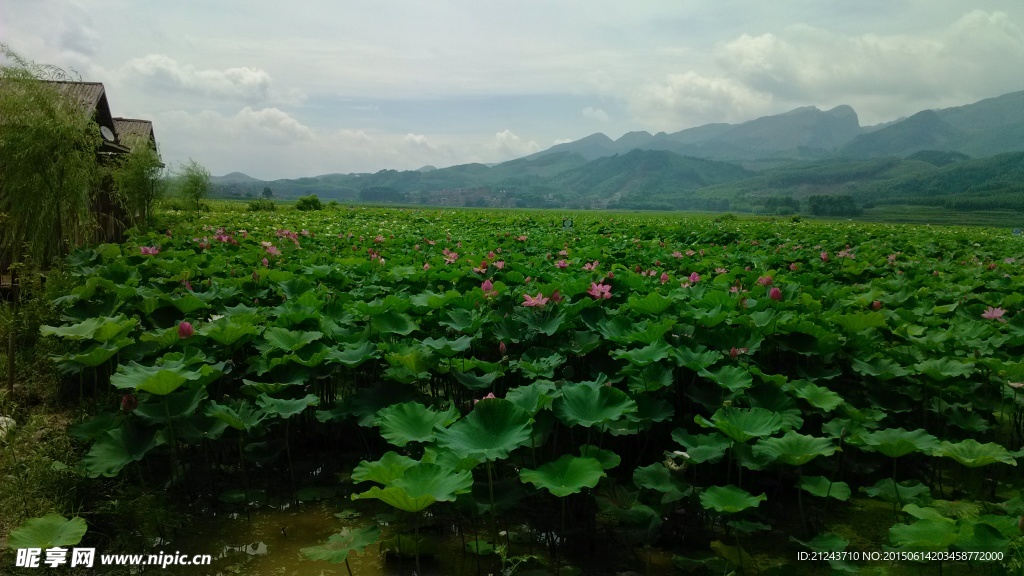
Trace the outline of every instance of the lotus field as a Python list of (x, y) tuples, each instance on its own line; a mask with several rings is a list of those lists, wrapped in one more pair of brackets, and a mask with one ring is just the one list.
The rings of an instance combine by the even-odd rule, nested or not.
[[(563, 220), (562, 214), (342, 208), (311, 213), (211, 213), (157, 233), (136, 233), (127, 243), (73, 253), (69, 263), (79, 285), (59, 301), (66, 322), (42, 330), (73, 345), (57, 362), (82, 390), (108, 399), (110, 410), (76, 426), (72, 432), (90, 446), (81, 466), (89, 476), (119, 477), (245, 513), (266, 497), (329, 501), (393, 514), (390, 522), (346, 530), (305, 550), (309, 558), (339, 562), (372, 543), (421, 552), (438, 531), (457, 527), (469, 552), (497, 558), (517, 549), (537, 573), (571, 573), (598, 550), (615, 561), (583, 572), (644, 571), (651, 549), (666, 550), (680, 573), (762, 573), (788, 565), (804, 570), (964, 567), (997, 574), (1021, 564), (1019, 451), (1024, 435), (1024, 313), (1024, 240), (1007, 231), (594, 214)], [(813, 552), (943, 552), (868, 563)], [(797, 563), (799, 551), (820, 561)]]

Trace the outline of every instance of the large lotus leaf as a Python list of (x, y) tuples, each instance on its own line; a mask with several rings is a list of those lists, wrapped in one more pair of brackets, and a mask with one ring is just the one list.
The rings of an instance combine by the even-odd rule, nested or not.
[(613, 352), (613, 356), (617, 359), (624, 359), (632, 365), (639, 366), (646, 366), (652, 363), (668, 358), (673, 353), (673, 347), (664, 340), (658, 340), (647, 346), (640, 348), (628, 350), (617, 350)]
[(49, 548), (74, 546), (79, 544), (87, 531), (87, 525), (84, 519), (77, 517), (67, 519), (53, 511), (45, 516), (26, 520), (9, 534), (8, 547), (12, 549), (36, 548), (45, 550)]
[(127, 365), (121, 365), (116, 373), (111, 376), (111, 384), (120, 389), (132, 388), (138, 391), (144, 391), (159, 395), (165, 395), (175, 391), (187, 381), (205, 385), (223, 374), (226, 363), (208, 364), (202, 363), (207, 357), (201, 352), (191, 349), (186, 354), (174, 353), (165, 355), (153, 366), (145, 366), (133, 361)]
[(947, 356), (937, 359), (926, 360), (915, 365), (914, 368), (919, 372), (939, 381), (944, 381), (950, 378), (969, 375), (975, 371), (975, 364), (968, 362), (964, 362)]
[(352, 495), (352, 499), (377, 499), (406, 512), (419, 512), (438, 501), (453, 501), (457, 494), (469, 492), (472, 486), (472, 474), (467, 471), (456, 472), (434, 464), (418, 463), (404, 471), (403, 475), (384, 488), (374, 487), (366, 492)]
[(371, 322), (373, 327), (382, 334), (398, 334), (403, 336), (407, 335), (416, 330), (417, 326), (413, 320), (408, 315), (392, 310), (388, 310), (372, 318)]
[(471, 472), (465, 470), (461, 471), (453, 470), (437, 464), (429, 463), (419, 463), (405, 470), (402, 476), (392, 482), (391, 486), (402, 488), (413, 498), (428, 495), (438, 502), (454, 501), (458, 494), (468, 493), (472, 489), (473, 481)]
[(640, 369), (629, 367), (622, 371), (630, 377), (628, 384), (630, 392), (636, 394), (653, 392), (673, 385), (674, 379), (674, 373), (672, 367), (664, 363), (652, 363)]
[(460, 384), (471, 390), (485, 390), (491, 388), (495, 379), (501, 374), (497, 372), (489, 372), (482, 375), (478, 375), (467, 372), (462, 372), (458, 370), (453, 370), (452, 374)]
[(406, 470), (418, 463), (410, 457), (387, 451), (378, 461), (362, 461), (353, 471), (351, 477), (354, 482), (372, 481), (384, 484), (389, 484), (403, 475)]
[(672, 432), (673, 440), (685, 447), (690, 460), (696, 464), (705, 462), (716, 463), (725, 455), (732, 441), (728, 438), (716, 432), (706, 435), (692, 435), (683, 429), (677, 429)]
[(347, 345), (344, 349), (331, 349), (325, 359), (333, 362), (340, 363), (352, 367), (356, 367), (366, 361), (379, 355), (376, 347), (370, 340), (366, 339), (356, 344)]
[(959, 524), (959, 533), (955, 545), (959, 550), (972, 551), (1008, 552), (1010, 541), (1002, 532), (995, 527), (985, 522), (969, 520), (961, 520)]
[(643, 395), (635, 398), (637, 406), (636, 412), (626, 414), (626, 418), (632, 422), (656, 423), (671, 420), (675, 414), (674, 407), (668, 401), (658, 398), (652, 398), (651, 396)]
[(954, 444), (944, 440), (937, 448), (932, 451), (933, 456), (952, 458), (961, 464), (970, 468), (974, 468), (1001, 462), (1016, 467), (1017, 461), (1006, 448), (996, 443), (988, 443), (982, 444), (973, 439), (968, 439)]
[(683, 498), (688, 490), (681, 480), (675, 477), (669, 469), (661, 462), (657, 462), (648, 466), (634, 469), (633, 481), (638, 487), (650, 489), (662, 493), (662, 503), (669, 503), (677, 501)]
[(758, 507), (760, 503), (767, 500), (767, 496), (763, 493), (757, 496), (730, 484), (726, 486), (710, 486), (701, 493), (699, 499), (704, 509), (713, 509), (721, 513), (736, 513), (754, 507)]
[(468, 349), (472, 345), (473, 338), (469, 336), (462, 336), (454, 340), (450, 340), (446, 338), (434, 338), (430, 337), (422, 340), (422, 344), (427, 347), (432, 349), (440, 355), (446, 357), (451, 357)]
[(880, 452), (889, 458), (897, 458), (915, 452), (929, 454), (935, 449), (939, 447), (939, 442), (937, 438), (929, 434), (923, 429), (908, 431), (902, 428), (895, 429), (890, 428), (862, 434), (859, 436), (866, 449)]
[(122, 314), (114, 317), (93, 317), (74, 325), (57, 327), (49, 326), (40, 326), (40, 332), (41, 336), (55, 336), (72, 340), (94, 340), (101, 343), (120, 338), (135, 328), (139, 321), (138, 318), (129, 318)]
[(837, 393), (831, 390), (808, 381), (791, 382), (792, 392), (794, 396), (804, 399), (812, 406), (820, 409), (826, 412), (831, 412), (844, 402), (843, 398)]
[(851, 542), (836, 534), (828, 532), (819, 534), (812, 539), (806, 542), (790, 536), (791, 541), (798, 543), (811, 550), (819, 552), (830, 551), (841, 551), (846, 549)]
[(717, 410), (710, 421), (699, 415), (695, 416), (695, 422), (705, 428), (716, 428), (736, 442), (745, 442), (756, 437), (768, 436), (780, 430), (786, 425), (780, 413), (757, 407), (747, 409), (731, 407), (724, 407)]
[(917, 482), (902, 482), (895, 485), (892, 478), (887, 478), (879, 481), (872, 487), (861, 487), (862, 491), (872, 498), (878, 498), (888, 502), (927, 504), (932, 501), (930, 490), (927, 485)]
[(302, 548), (300, 553), (312, 560), (320, 560), (335, 563), (344, 563), (352, 552), (360, 553), (368, 546), (377, 542), (382, 534), (380, 529), (376, 524), (356, 528), (345, 528), (341, 532), (331, 535), (326, 543), (312, 547)]
[(190, 314), (201, 309), (207, 308), (208, 304), (194, 293), (191, 292), (183, 295), (178, 294), (172, 295), (167, 294), (163, 296), (163, 300), (169, 303), (185, 315)]
[(521, 470), (520, 477), (523, 482), (527, 482), (537, 487), (546, 489), (557, 497), (563, 497), (579, 492), (584, 488), (594, 488), (605, 474), (604, 469), (597, 459), (585, 457), (581, 457), (565, 454), (557, 460), (542, 465), (535, 470), (525, 469)]
[(271, 416), (275, 416), (282, 419), (287, 419), (299, 414), (309, 407), (319, 405), (319, 398), (315, 395), (309, 394), (302, 398), (296, 399), (278, 399), (269, 397), (265, 392), (258, 397), (257, 402), (264, 412)]
[(389, 351), (384, 357), (392, 367), (401, 367), (406, 369), (411, 373), (415, 375), (421, 374), (426, 375), (427, 371), (437, 362), (434, 360), (432, 350), (418, 344), (411, 344), (404, 342), (400, 342), (391, 345)]
[(943, 518), (919, 520), (911, 524), (897, 524), (891, 527), (889, 533), (890, 541), (894, 546), (914, 550), (945, 550), (957, 540), (958, 532), (955, 521)]
[(235, 429), (248, 432), (260, 424), (267, 416), (266, 412), (255, 407), (244, 399), (234, 405), (220, 404), (215, 401), (210, 401), (207, 405), (204, 413), (208, 416), (224, 421), (227, 425)]
[(85, 467), (90, 477), (95, 478), (99, 476), (114, 477), (126, 466), (134, 461), (140, 461), (148, 451), (164, 442), (163, 438), (156, 429), (142, 427), (134, 424), (130, 420), (124, 422), (120, 427), (110, 430), (99, 436), (84, 458)]
[(650, 292), (645, 296), (641, 297), (635, 294), (630, 296), (627, 304), (630, 309), (637, 312), (642, 316), (655, 316), (662, 313), (672, 305), (673, 299), (664, 296), (656, 292)]
[(472, 458), (460, 458), (449, 450), (440, 448), (433, 444), (428, 444), (424, 446), (424, 452), (421, 461), (427, 463), (432, 463), (437, 464), (451, 470), (471, 470), (480, 464), (480, 461)]
[(463, 308), (456, 308), (447, 312), (447, 319), (442, 319), (437, 322), (441, 325), (461, 333), (472, 334), (477, 333), (484, 324), (486, 320), (478, 310), (471, 310)]
[(532, 348), (524, 353), (515, 363), (519, 371), (528, 379), (549, 378), (553, 378), (556, 369), (562, 367), (565, 363), (565, 357), (556, 353), (551, 354), (550, 351), (537, 348)]
[(510, 401), (503, 399), (486, 399), (478, 402), (468, 416), (458, 421), (450, 427), (439, 432), (437, 436), (438, 445), (449, 449), (460, 458), (473, 458), (479, 460), (497, 460), (507, 458), (510, 452), (530, 442), (531, 436), (531, 422), (530, 415)]
[(377, 423), (381, 429), (381, 435), (390, 443), (397, 446), (404, 446), (410, 442), (431, 442), (436, 436), (437, 430), (445, 427), (458, 419), (460, 415), (453, 406), (444, 412), (436, 412), (417, 402), (406, 402), (383, 408), (377, 415)]
[(722, 387), (728, 389), (731, 393), (739, 392), (748, 388), (753, 385), (753, 379), (750, 372), (738, 366), (724, 366), (713, 372), (706, 370), (700, 371), (700, 375), (710, 379)]
[[(342, 412), (347, 412), (356, 417), (360, 426), (369, 427), (373, 425), (376, 420), (376, 415), (381, 409), (396, 403), (414, 400), (420, 395), (416, 387), (389, 381), (384, 381), (358, 391), (347, 401), (347, 408)], [(325, 412), (321, 410), (318, 415), (322, 414)]]
[(141, 420), (152, 423), (164, 424), (170, 421), (189, 417), (195, 413), (201, 401), (208, 397), (206, 387), (198, 384), (191, 383), (184, 388), (163, 396), (156, 397), (152, 396), (138, 404), (134, 412)]
[(323, 334), (317, 331), (293, 331), (286, 328), (276, 326), (267, 328), (262, 335), (264, 342), (256, 345), (257, 349), (264, 354), (274, 350), (279, 350), (287, 352), (294, 352), (307, 345), (322, 338)]
[(58, 364), (61, 371), (67, 374), (76, 374), (84, 368), (96, 367), (106, 362), (124, 348), (133, 344), (133, 340), (129, 338), (120, 338), (92, 345), (82, 353), (69, 353), (59, 356), (50, 357)]
[(548, 336), (554, 335), (559, 329), (566, 318), (566, 314), (560, 311), (555, 314), (544, 312), (530, 311), (520, 310), (518, 318), (530, 329)]
[(207, 337), (221, 345), (226, 346), (231, 346), (246, 341), (260, 333), (260, 328), (252, 323), (239, 321), (230, 317), (225, 317), (202, 326), (196, 331), (196, 334)]
[(831, 439), (803, 435), (792, 430), (780, 437), (762, 438), (753, 446), (753, 453), (755, 457), (766, 457), (781, 461), (792, 466), (800, 466), (820, 456), (828, 456), (836, 452), (836, 447)]
[(568, 425), (579, 425), (585, 427), (608, 423), (618, 420), (627, 414), (636, 412), (638, 405), (624, 392), (611, 386), (595, 385), (588, 383), (564, 385), (561, 390), (562, 394), (554, 400), (553, 410), (560, 420)]
[(621, 462), (621, 457), (613, 451), (601, 449), (599, 447), (587, 444), (580, 446), (580, 456), (596, 459), (601, 464), (603, 469), (607, 470), (618, 466)]
[(505, 398), (525, 410), (529, 414), (535, 414), (539, 411), (550, 407), (554, 398), (557, 394), (555, 386), (553, 382), (546, 380), (538, 380), (528, 385), (519, 386), (508, 391)]
[(720, 352), (707, 349), (700, 345), (695, 349), (691, 349), (685, 346), (681, 346), (675, 349), (674, 353), (677, 365), (685, 367), (696, 372), (704, 370), (722, 358), (722, 354)]
[(847, 501), (851, 495), (851, 490), (848, 484), (844, 482), (832, 482), (827, 478), (823, 476), (805, 477), (801, 478), (799, 488), (817, 497), (827, 497), (834, 498), (841, 501)]
[(120, 423), (121, 419), (120, 415), (112, 412), (102, 412), (89, 419), (77, 424), (70, 426), (67, 431), (69, 436), (82, 441), (91, 441), (113, 428)]

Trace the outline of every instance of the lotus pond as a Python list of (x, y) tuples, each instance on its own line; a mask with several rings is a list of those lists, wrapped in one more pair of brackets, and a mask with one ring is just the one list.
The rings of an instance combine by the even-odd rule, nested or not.
[[(1002, 230), (587, 214), (533, 213), (344, 208), (311, 213), (213, 213), (72, 255), (68, 264), (78, 286), (57, 301), (65, 322), (42, 331), (75, 347), (56, 361), (84, 396), (104, 398), (109, 408), (70, 430), (87, 448), (83, 461), (65, 463), (86, 477), (115, 478), (175, 497), (195, 527), (162, 538), (172, 546), (218, 542), (217, 530), (266, 546), (244, 573), (428, 574), (927, 573), (1013, 574), (1024, 567), (1019, 468), (1024, 427), (1024, 289), (1024, 239)], [(1001, 561), (797, 562), (798, 552), (980, 552), (1001, 554)]]

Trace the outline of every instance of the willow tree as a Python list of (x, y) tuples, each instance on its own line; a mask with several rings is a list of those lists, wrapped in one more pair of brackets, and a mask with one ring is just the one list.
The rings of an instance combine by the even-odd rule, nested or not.
[(136, 142), (129, 153), (124, 155), (117, 160), (112, 172), (113, 181), (118, 200), (125, 209), (132, 224), (136, 226), (149, 226), (153, 203), (162, 195), (164, 186), (163, 175), (163, 165), (156, 150), (146, 142)]
[(28, 262), (43, 268), (48, 267), (54, 259), (87, 241), (94, 227), (89, 200), (100, 175), (96, 152), (102, 142), (100, 131), (90, 115), (84, 112), (78, 102), (59, 92), (48, 81), (71, 80), (66, 72), (56, 67), (29, 62), (0, 43), (0, 263)]

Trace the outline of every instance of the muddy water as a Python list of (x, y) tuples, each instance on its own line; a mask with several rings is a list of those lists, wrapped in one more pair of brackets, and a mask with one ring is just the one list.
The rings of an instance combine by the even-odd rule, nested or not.
[[(214, 562), (208, 567), (169, 567), (164, 573), (194, 576), (226, 576), (236, 574), (259, 576), (349, 575), (345, 565), (305, 559), (300, 549), (324, 543), (329, 536), (345, 527), (355, 528), (377, 522), (370, 512), (355, 514), (332, 504), (322, 502), (294, 505), (267, 506), (251, 510), (249, 520), (244, 512), (236, 512), (194, 520), (188, 530), (158, 548), (168, 552), (179, 551), (184, 554), (211, 554)], [(434, 553), (421, 556), (418, 574), (413, 556), (399, 557), (393, 553), (385, 554), (378, 542), (360, 553), (350, 555), (349, 562), (353, 576), (474, 576), (503, 574), (539, 575), (550, 573), (537, 561), (525, 561), (510, 571), (516, 561), (530, 555), (543, 556), (548, 563), (541, 534), (531, 533), (527, 527), (512, 528), (512, 544), (504, 567), (496, 554), (482, 557), (466, 552), (465, 542), (473, 536), (457, 533), (452, 527), (442, 530), (435, 527), (420, 534), (429, 537)], [(600, 574), (647, 574), (651, 576), (665, 576), (676, 573), (671, 566), (670, 555), (656, 550), (643, 551), (644, 563), (632, 567), (609, 571), (609, 563), (602, 567)], [(563, 567), (561, 574), (566, 576), (593, 572), (593, 568), (584, 570)], [(385, 524), (383, 538), (388, 538), (395, 530)], [(336, 517), (340, 511), (344, 519)], [(621, 554), (630, 555), (627, 549)]]

